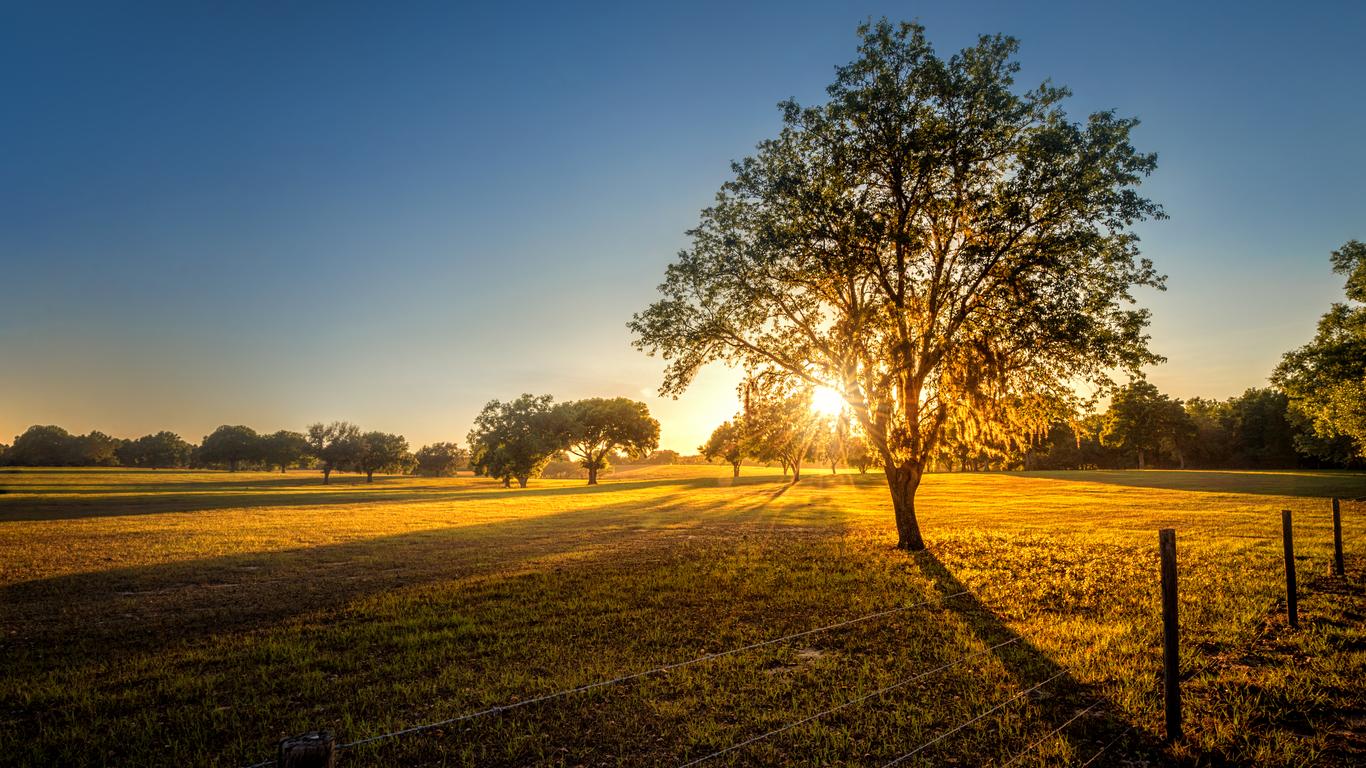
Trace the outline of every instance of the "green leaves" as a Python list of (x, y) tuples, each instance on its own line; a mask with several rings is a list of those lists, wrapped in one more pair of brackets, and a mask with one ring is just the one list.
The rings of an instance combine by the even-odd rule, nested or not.
[[(1297, 448), (1325, 458), (1341, 458), (1343, 437), (1352, 441), (1351, 452), (1358, 457), (1366, 456), (1366, 307), (1335, 303), (1320, 320), (1315, 338), (1305, 346), (1285, 354), (1271, 380), (1289, 396), (1292, 415), (1312, 426), (1313, 435), (1297, 442)], [(1334, 272), (1347, 275), (1345, 290), (1347, 298), (1355, 302), (1366, 301), (1366, 245), (1353, 239), (1331, 255)]]
[(1110, 387), (1110, 372), (1161, 361), (1147, 348), (1147, 312), (1133, 306), (1135, 287), (1162, 288), (1162, 278), (1139, 252), (1132, 224), (1164, 213), (1135, 189), (1156, 166), (1156, 156), (1136, 151), (1128, 139), (1136, 121), (1103, 111), (1080, 123), (1069, 121), (1060, 105), (1067, 91), (1047, 84), (1023, 93), (1014, 87), (1016, 41), (993, 35), (946, 59), (936, 56), (921, 26), (883, 21), (862, 26), (858, 59), (838, 69), (826, 103), (809, 107), (783, 102), (783, 130), (733, 167), (733, 175), (690, 233), (692, 243), (668, 269), (659, 300), (631, 320), (636, 347), (668, 360), (661, 393), (679, 395), (702, 366), (717, 360), (842, 392), (875, 450), (889, 465), (925, 465), (951, 424), (960, 436), (1040, 429), (1045, 424), (1043, 403), (1072, 402), (1079, 383)]

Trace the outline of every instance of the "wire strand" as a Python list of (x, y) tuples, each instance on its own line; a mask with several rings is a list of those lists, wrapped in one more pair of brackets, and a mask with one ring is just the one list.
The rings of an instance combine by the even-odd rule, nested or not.
[(1020, 641), (1020, 636), (964, 656), (935, 668), (868, 693), (767, 732), (682, 764), (677, 768), (689, 768), (728, 753), (745, 747), (851, 706), (862, 703), (875, 697), (922, 680), (971, 659)]
[(1089, 759), (1077, 768), (1086, 768), (1098, 759), (1115, 744), (1134, 730), (1135, 726), (1131, 725), (1107, 743)]
[(1009, 760), (1001, 765), (1001, 768), (1007, 768), (1057, 734), (1077, 720), (1102, 704), (1104, 699), (1095, 702), (1078, 713), (1043, 737), (1033, 743), (1017, 754)]
[(1062, 670), (1041, 682), (1000, 703), (983, 713), (953, 728), (918, 746), (912, 750), (884, 764), (881, 768), (890, 768), (897, 765), (931, 746), (998, 711), (1011, 703), (1024, 697), (1065, 674), (1067, 670)]
[[(447, 726), (609, 686), (702, 663), (852, 625), (905, 612), (967, 594), (969, 590), (964, 589), (947, 595), (938, 596), (916, 603), (860, 616), (823, 626), (767, 640), (752, 643), (736, 648), (704, 655), (691, 659), (554, 692), (518, 701), (493, 706), (454, 717), (372, 736), (341, 744), (337, 748), (342, 750)], [(273, 759), (250, 765), (245, 768), (267, 768), (277, 762)]]

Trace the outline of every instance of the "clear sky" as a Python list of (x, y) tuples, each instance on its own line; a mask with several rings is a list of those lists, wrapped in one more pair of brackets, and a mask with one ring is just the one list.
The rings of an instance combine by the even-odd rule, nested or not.
[(272, 430), (339, 418), (406, 435), (412, 443), (463, 439), (473, 415), (488, 398), (547, 392), (559, 399), (624, 395), (645, 399), (663, 424), (663, 446), (690, 453), (735, 407), (732, 372), (712, 370), (677, 402), (655, 399), (662, 364), (630, 348), (625, 322), (653, 299), (663, 271), (736, 159), (777, 130), (779, 99), (819, 100), (835, 66), (853, 58), (856, 24), (871, 16), (921, 20), (941, 53), (951, 53), (984, 33), (1005, 32), (1021, 39), (1022, 86), (1050, 78), (1073, 89), (1072, 116), (1110, 107), (1143, 119), (1135, 144), (1160, 155), (1159, 170), (1145, 188), (1172, 216), (1142, 229), (1145, 251), (1169, 277), (1169, 292), (1142, 296), (1154, 312), (1153, 346), (1170, 359), (1149, 377), (1173, 396), (1229, 396), (1263, 383), (1282, 352), (1309, 339), (1316, 319), (1341, 292), (1326, 255), (1350, 237), (1366, 238), (1366, 2), (1298, 3), (795, 2), (747, 3), (370, 3), (300, 2), (34, 3), (6, 8), (0, 36), (0, 442), (36, 422), (131, 437), (167, 427), (195, 441), (222, 422)]

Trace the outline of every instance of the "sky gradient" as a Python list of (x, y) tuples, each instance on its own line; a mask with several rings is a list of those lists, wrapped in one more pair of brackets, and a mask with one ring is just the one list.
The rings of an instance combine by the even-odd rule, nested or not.
[(663, 424), (662, 446), (687, 453), (735, 409), (734, 371), (711, 369), (678, 401), (657, 399), (662, 363), (632, 349), (625, 322), (655, 298), (654, 286), (736, 160), (779, 128), (778, 100), (819, 101), (836, 65), (853, 58), (857, 23), (867, 18), (919, 19), (944, 56), (994, 31), (1021, 39), (1022, 88), (1049, 78), (1074, 90), (1066, 108), (1075, 120), (1102, 108), (1140, 117), (1135, 146), (1159, 154), (1159, 169), (1143, 188), (1172, 218), (1140, 227), (1144, 251), (1168, 277), (1168, 292), (1141, 294), (1154, 313), (1153, 347), (1170, 360), (1148, 376), (1174, 397), (1228, 397), (1265, 381), (1282, 353), (1309, 340), (1317, 317), (1342, 293), (1327, 254), (1351, 237), (1366, 239), (1366, 106), (1362, 3), (1131, 4), (942, 2), (748, 3), (502, 5), (286, 3), (42, 4), (6, 11), (0, 49), (0, 443), (37, 422), (128, 437), (168, 428), (195, 442), (221, 423), (244, 423), (266, 432), (335, 418), (406, 435), (412, 444), (462, 439), (483, 402), (534, 391), (565, 399), (622, 395), (644, 399)]

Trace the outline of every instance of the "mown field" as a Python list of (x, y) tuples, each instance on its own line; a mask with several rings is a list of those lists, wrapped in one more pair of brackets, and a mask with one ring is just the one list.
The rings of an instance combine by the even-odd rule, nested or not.
[[(930, 475), (919, 496), (929, 552), (896, 552), (887, 494), (878, 476), (811, 474), (791, 487), (774, 470), (750, 469), (733, 483), (726, 467), (665, 467), (618, 472), (598, 488), (557, 480), (509, 491), (483, 479), (341, 478), (324, 487), (316, 474), (55, 470), (7, 471), (0, 478), (0, 765), (245, 765), (269, 759), (280, 736), (326, 727), (348, 742), (899, 607), (907, 610), (601, 688), (342, 751), (340, 765), (649, 766), (684, 764), (904, 680), (906, 684), (712, 759), (705, 765), (882, 765), (931, 742), (898, 765), (1306, 765), (1345, 766), (1366, 764), (1365, 502), (1344, 504), (1348, 576), (1330, 575), (1329, 496), (1366, 497), (1366, 475), (1342, 473), (1128, 472)], [(1187, 739), (1170, 747), (1162, 743), (1157, 529), (1178, 529)], [(1279, 512), (1294, 509), (1302, 595), (1300, 630), (1285, 627)]]

